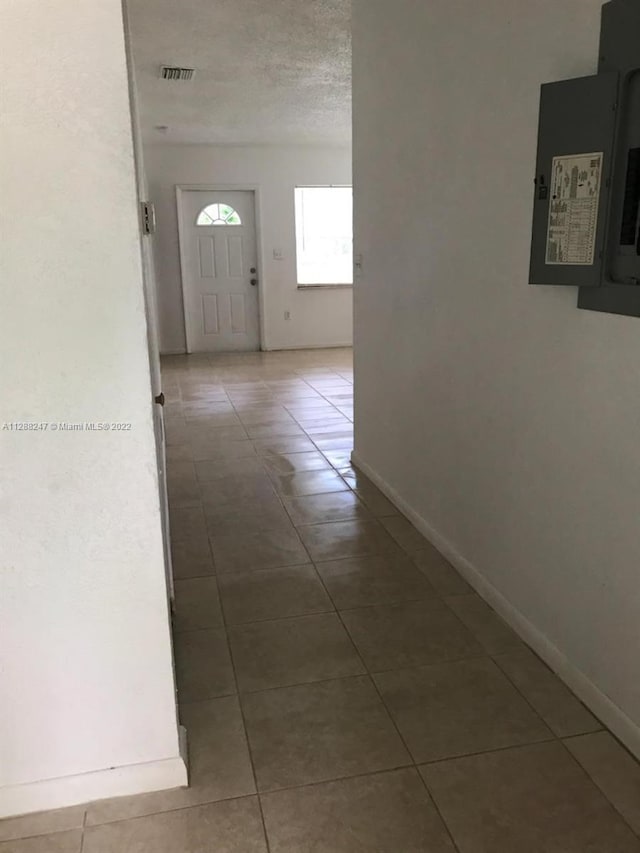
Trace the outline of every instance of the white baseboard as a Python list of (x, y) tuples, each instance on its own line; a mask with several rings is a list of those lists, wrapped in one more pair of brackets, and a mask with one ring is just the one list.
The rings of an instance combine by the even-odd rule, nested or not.
[(353, 341), (344, 343), (314, 344), (305, 344), (281, 346), (274, 346), (264, 347), (263, 351), (268, 352), (289, 351), (308, 350), (353, 348)]
[[(343, 343), (317, 344), (305, 344), (282, 346), (268, 346), (264, 345), (260, 351), (265, 352), (291, 351), (302, 350), (328, 349), (347, 348), (352, 348), (354, 342), (351, 341)], [(160, 356), (183, 355), (187, 354), (186, 349), (177, 349), (175, 350), (164, 350), (160, 352)], [(238, 351), (238, 354), (242, 354), (245, 351)]]
[(189, 784), (189, 771), (190, 765), (189, 761), (188, 740), (188, 735), (186, 727), (178, 724), (179, 750), (180, 756), (185, 766), (187, 773), (187, 782), (184, 784)]
[[(187, 786), (188, 781), (185, 754), (178, 757), (142, 764), (118, 767), (106, 770), (0, 788), (0, 818), (17, 816), (34, 812), (52, 810), (108, 798), (132, 795)], [(181, 752), (186, 749), (186, 739), (181, 736)]]
[(592, 712), (618, 737), (633, 754), (640, 758), (640, 727), (632, 720), (582, 672), (534, 625), (493, 586), (479, 570), (421, 516), (383, 479), (362, 459), (354, 451), (351, 458), (355, 467), (363, 472), (416, 528), (441, 552), (479, 594), (549, 666), (571, 689)]

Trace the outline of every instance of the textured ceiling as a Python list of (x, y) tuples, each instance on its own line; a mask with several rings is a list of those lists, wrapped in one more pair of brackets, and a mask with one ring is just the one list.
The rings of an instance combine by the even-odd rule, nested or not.
[[(350, 141), (351, 92), (350, 0), (128, 0), (127, 4), (143, 134), (147, 142), (281, 144), (346, 144)], [(197, 74), (192, 82), (159, 80), (160, 64), (195, 66)], [(155, 129), (158, 125), (169, 127), (164, 134)]]

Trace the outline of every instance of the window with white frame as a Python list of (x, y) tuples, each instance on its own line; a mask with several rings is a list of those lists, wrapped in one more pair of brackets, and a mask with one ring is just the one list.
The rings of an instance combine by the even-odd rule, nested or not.
[(351, 186), (316, 186), (312, 187), (297, 187), (295, 193), (297, 264), (297, 278), (299, 286), (353, 284), (353, 194)]

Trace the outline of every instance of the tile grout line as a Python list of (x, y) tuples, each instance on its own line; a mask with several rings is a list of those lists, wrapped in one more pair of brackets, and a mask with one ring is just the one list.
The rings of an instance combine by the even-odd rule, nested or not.
[[(269, 842), (264, 819), (264, 813), (262, 807), (261, 793), (258, 787), (254, 761), (247, 729), (242, 699), (238, 687), (236, 666), (231, 646), (222, 597), (220, 597), (220, 603), (229, 653), (234, 673), (234, 678), (238, 692), (238, 700), (241, 712), (247, 745), (250, 757), (258, 799), (260, 803), (260, 808), (266, 843), (269, 845)], [(330, 602), (333, 604), (334, 610), (344, 629), (344, 624), (341, 619), (336, 607), (335, 602), (326, 588), (323, 580), (313, 562), (311, 562), (315, 574), (326, 593)], [(310, 556), (305, 545), (301, 540), (296, 527), (284, 501), (282, 495), (278, 493), (278, 497), (282, 506), (290, 520), (295, 531), (308, 557)], [(348, 637), (354, 651), (361, 663), (366, 673), (367, 669), (350, 635), (346, 631), (346, 636)], [(311, 442), (317, 447), (318, 451), (322, 452), (301, 424), (299, 424)], [(232, 403), (233, 409), (239, 417), (239, 414)], [(369, 680), (373, 683), (373, 679), (369, 676)], [(348, 483), (344, 484), (349, 487)]]
[(453, 834), (453, 830), (449, 825), (435, 798), (428, 785), (424, 776), (416, 766), (416, 771), (425, 790), (427, 796), (446, 831), (452, 843), (454, 850), (458, 853), (462, 853)]
[[(305, 431), (309, 439), (314, 445), (318, 451), (322, 453), (321, 449), (316, 443), (310, 435)], [(333, 406), (335, 405), (329, 401), (324, 394), (321, 394), (322, 398), (337, 411), (338, 411), (337, 407)], [(350, 386), (352, 390), (352, 399), (353, 397), (353, 392), (354, 384), (352, 383), (351, 382)], [(307, 385), (308, 383), (310, 388), (312, 388), (312, 386), (306, 381), (308, 380), (302, 380), (305, 381)], [(353, 421), (350, 421), (352, 425), (353, 428)], [(351, 444), (353, 445), (353, 438)], [(348, 482), (347, 485), (349, 485)], [(315, 390), (317, 389), (312, 389)], [(351, 449), (353, 448), (348, 448)]]
[[(203, 699), (194, 700), (181, 703), (185, 705), (193, 705), (221, 698), (227, 698), (231, 696), (253, 696), (259, 694), (290, 689), (290, 688), (324, 684), (366, 676), (370, 677), (392, 673), (403, 672), (432, 666), (447, 665), (480, 660), (489, 660), (488, 655), (479, 655), (475, 657), (456, 658), (429, 664), (422, 664), (412, 667), (404, 667), (400, 669), (388, 669), (371, 671), (365, 667), (365, 671), (354, 675), (341, 675), (309, 680), (274, 685), (248, 690), (241, 690), (236, 693), (225, 693)], [(332, 611), (323, 615), (332, 615)], [(348, 639), (353, 643), (349, 634)], [(480, 750), (484, 752), (493, 750)]]
[[(422, 767), (444, 764), (455, 760), (504, 752), (514, 749), (523, 749), (541, 744), (553, 743), (554, 739), (502, 747), (490, 750), (482, 750), (419, 763), (411, 760), (407, 763), (365, 772), (348, 774), (292, 785), (278, 787), (254, 793), (223, 797), (192, 804), (163, 809), (129, 817), (122, 817), (91, 825), (97, 827), (142, 820), (162, 814), (169, 814), (203, 808), (218, 803), (240, 801), (263, 795), (268, 795), (331, 784), (331, 783), (383, 775), (404, 770), (418, 770)], [(22, 836), (14, 840), (20, 841), (46, 837), (51, 834), (56, 835), (74, 830), (57, 830), (53, 833)], [(366, 677), (367, 673), (357, 676), (348, 676), (337, 680), (347, 680)], [(183, 705), (195, 705), (216, 700), (201, 700)], [(236, 694), (229, 694), (228, 696), (215, 698), (230, 698)], [(609, 801), (602, 791), (603, 797)], [(4, 843), (8, 843), (11, 839), (7, 839)], [(75, 828), (81, 831), (81, 826)]]
[[(578, 766), (582, 772), (600, 793), (607, 802), (612, 808), (621, 818), (635, 836), (640, 840), (640, 833), (631, 824), (627, 817), (620, 810), (612, 800), (608, 796), (588, 770), (581, 763), (575, 755), (571, 751), (563, 739), (559, 737), (558, 740), (574, 764)], [(599, 731), (605, 731), (617, 740), (614, 735), (605, 728)], [(589, 734), (597, 734), (601, 732), (590, 732)], [(584, 736), (582, 735), (577, 735), (573, 737)]]
[[(267, 831), (261, 795), (258, 784), (252, 748), (248, 733), (242, 698), (238, 688), (238, 681), (235, 661), (233, 656), (226, 619), (224, 612), (224, 605), (220, 596), (220, 604), (222, 612), (229, 653), (234, 674), (234, 678), (238, 692), (238, 702), (243, 723), (244, 732), (250, 759), (256, 792), (259, 805), (264, 836), (268, 851), (270, 848), (269, 837)], [(290, 520), (297, 537), (303, 549), (310, 561), (310, 555), (296, 528), (284, 502), (282, 495), (277, 494), (279, 501), (287, 516)], [(234, 412), (240, 417), (238, 411), (232, 401), (231, 402)], [(322, 580), (314, 565), (314, 571), (322, 584)], [(303, 428), (303, 430), (310, 440), (311, 439)], [(334, 602), (329, 596), (329, 600)], [(317, 447), (313, 441), (311, 442)]]
[[(366, 664), (359, 651), (342, 617), (341, 611), (337, 607), (334, 599), (324, 582), (324, 578), (318, 573), (326, 591), (336, 608), (336, 612), (345, 632), (348, 635), (361, 663), (365, 669), (370, 680), (395, 730), (407, 753), (410, 757), (427, 794), (435, 809), (455, 849), (459, 853), (459, 849), (453, 835), (453, 831), (449, 826), (435, 800), (423, 776), (418, 769), (418, 765), (410, 748), (399, 728), (394, 717), (385, 701), (372, 672)], [(523, 695), (523, 697), (537, 718), (539, 718), (547, 730), (551, 731), (544, 721)], [(447, 604), (445, 600), (434, 590), (435, 593), (449, 611), (453, 613), (462, 625), (462, 621)], [(392, 536), (399, 546), (405, 553), (410, 560), (412, 555)], [(486, 657), (493, 661), (493, 659), (483, 647), (485, 654), (481, 657)], [(464, 624), (465, 629), (473, 636), (473, 632)], [(502, 670), (494, 660), (494, 664), (501, 672)], [(389, 671), (398, 671), (397, 667)], [(492, 752), (496, 750), (488, 750), (485, 752)], [(482, 644), (476, 639), (481, 647)]]
[[(561, 741), (562, 737), (555, 732), (555, 731), (542, 715), (535, 707), (523, 691), (511, 677), (507, 671), (502, 667), (496, 658), (504, 654), (509, 654), (509, 650), (496, 653), (487, 653), (489, 658), (499, 670), (501, 673), (531, 709), (540, 719), (556, 741)], [(525, 644), (527, 650), (535, 654), (531, 648)], [(572, 697), (578, 701), (574, 694), (570, 691)], [(559, 679), (558, 679), (563, 686), (567, 686)]]
[[(471, 634), (482, 649), (484, 653), (482, 656), (492, 661), (508, 682), (525, 702), (533, 713), (556, 740), (559, 738), (541, 715), (518, 686), (503, 669), (495, 658), (496, 653), (492, 653), (486, 648), (472, 629), (467, 626), (454, 609), (450, 606), (446, 600), (447, 596), (438, 594), (440, 599), (448, 610), (454, 615), (459, 623)], [(400, 546), (410, 560), (412, 559), (412, 554), (398, 542)], [(499, 620), (499, 616), (490, 608), (493, 615)], [(509, 651), (497, 653), (497, 654), (507, 654)], [(401, 514), (402, 518), (407, 518)], [(411, 523), (409, 519), (405, 519)]]
[[(336, 611), (345, 631), (349, 637), (363, 666), (367, 672), (370, 681), (381, 703), (407, 754), (411, 760), (414, 769), (422, 783), (428, 797), (441, 821), (442, 825), (451, 841), (455, 851), (460, 852), (459, 848), (453, 836), (452, 831), (445, 820), (426, 783), (418, 768), (412, 752), (409, 747), (398, 726), (379, 689), (374, 677), (370, 672), (342, 618), (340, 611)], [(326, 592), (330, 595), (329, 591)]]
[(260, 799), (255, 764), (247, 727), (241, 695), (239, 689), (237, 671), (230, 640), (222, 597), (219, 595), (219, 600), (223, 623), (223, 627), (236, 690), (235, 694), (237, 701), (241, 719), (247, 751), (251, 768), (255, 791), (255, 795), (257, 799), (261, 822), (267, 853), (270, 853), (270, 846), (262, 804)]
[[(222, 596), (218, 594), (226, 642), (236, 688), (236, 695), (242, 721), (244, 734), (254, 782), (254, 786), (259, 807), (264, 838), (268, 852), (270, 848), (269, 842), (261, 799), (260, 798), (254, 760), (247, 728), (245, 716), (238, 684), (238, 679), (237, 672), (229, 635), (229, 627), (226, 619), (224, 605)], [(213, 554), (213, 549), (211, 541), (211, 535), (207, 526), (207, 536), (212, 555), (214, 562), (214, 568), (216, 572), (216, 587), (218, 587), (217, 578), (218, 573)], [(234, 404), (233, 400), (229, 398), (233, 410), (245, 429), (248, 439), (251, 440), (240, 415)], [(280, 495), (275, 492), (282, 507), (286, 513), (286, 508)], [(303, 543), (299, 541), (305, 552), (309, 558)], [(235, 503), (232, 500), (228, 503)], [(300, 538), (296, 530), (296, 535)]]
[[(493, 661), (496, 666), (515, 690), (524, 700), (531, 709), (535, 716), (540, 719), (545, 726), (550, 732), (553, 738), (541, 742), (545, 743), (549, 743), (563, 740), (560, 736), (555, 734), (549, 727), (544, 719), (529, 701), (522, 691), (502, 668), (497, 660), (495, 660), (496, 654), (504, 654), (508, 653), (508, 649), (503, 652), (495, 653), (491, 653), (480, 643), (479, 643), (482, 648), (482, 656)], [(446, 597), (436, 591), (436, 594), (439, 599), (443, 601), (448, 610), (452, 612), (456, 618), (464, 627), (470, 633), (475, 636), (475, 633), (462, 621), (458, 615), (447, 603), (444, 599)], [(328, 458), (325, 455), (323, 450), (317, 446), (315, 442), (304, 427), (295, 417), (295, 415), (292, 415), (311, 443), (316, 447), (318, 452), (322, 454), (324, 458)], [(377, 690), (377, 686), (374, 679), (366, 666), (365, 667), (366, 672), (369, 678), (373, 683), (388, 714), (395, 726), (395, 721), (391, 715), (382, 697)], [(580, 766), (582, 770), (591, 780), (601, 792), (607, 801), (615, 808), (611, 802), (608, 798), (591, 777), (589, 773), (578, 763), (576, 758), (572, 755), (573, 760)], [(322, 584), (334, 605), (335, 608), (335, 602), (333, 602), (333, 598), (330, 594), (324, 583), (324, 581), (317, 569), (316, 561), (311, 561), (314, 568), (319, 577)], [(478, 753), (471, 753), (468, 755), (483, 754), (501, 751), (505, 749), (511, 749), (515, 746), (508, 746), (502, 748), (490, 750), (484, 750)], [(465, 757), (463, 756), (452, 756), (452, 757), (441, 759), (435, 762), (423, 762), (423, 764), (438, 763), (451, 760), (456, 758)], [(278, 496), (283, 504), (284, 508), (292, 523), (297, 532), (298, 527), (294, 523), (280, 494)], [(325, 401), (335, 409), (339, 411), (335, 405), (329, 401), (321, 391), (317, 391), (317, 389), (312, 389), (321, 395)], [(403, 547), (393, 536), (392, 538), (396, 541), (399, 546), (407, 555), (410, 560), (412, 559), (411, 553), (407, 551)], [(289, 686), (297, 686), (295, 685), (286, 685), (282, 687), (266, 688), (267, 690), (274, 689), (285, 689)], [(282, 618), (298, 618), (305, 615), (316, 615), (314, 614), (299, 614), (298, 616), (286, 617), (279, 617)], [(337, 612), (343, 626), (348, 633), (348, 631), (342, 620), (340, 616), (340, 612), (336, 607), (335, 612)], [(517, 744), (516, 748), (520, 747), (523, 748), (532, 744)], [(336, 470), (339, 470), (331, 462), (327, 459), (330, 465)], [(367, 774), (357, 774), (364, 776), (375, 775), (372, 773)], [(242, 707), (242, 703), (240, 697), (243, 694), (238, 694), (240, 704)], [(364, 666), (364, 664), (358, 651), (356, 647), (356, 652), (360, 658)], [(292, 786), (291, 790), (299, 787), (307, 787), (305, 786)], [(428, 793), (430, 793), (423, 778), (423, 783), (424, 783)], [(398, 731), (398, 733), (403, 743), (404, 743), (404, 739), (402, 737)], [(247, 744), (248, 742), (248, 737), (246, 733), (246, 726), (245, 728), (245, 737), (247, 737)], [(417, 767), (415, 760), (411, 766)], [(564, 743), (563, 744), (567, 752), (570, 752)], [(234, 678), (235, 676), (235, 664), (232, 662), (234, 669)], [(381, 773), (390, 772), (386, 770), (380, 771)], [(309, 783), (312, 784), (324, 784), (321, 782), (316, 783)], [(276, 621), (274, 620), (259, 620), (262, 621)], [(350, 640), (354, 646), (353, 641), (349, 635)], [(444, 825), (448, 827), (445, 821), (443, 819)], [(415, 567), (420, 571), (420, 566)], [(279, 790), (289, 790), (291, 789), (276, 789)], [(318, 683), (316, 682), (304, 682), (307, 683)], [(246, 624), (256, 624), (255, 623), (243, 623)], [(343, 777), (346, 778), (356, 778), (354, 777)], [(351, 487), (350, 487), (352, 491), (356, 491)], [(537, 741), (535, 743), (539, 743), (542, 741)], [(437, 810), (437, 806), (434, 801), (435, 806)], [(359, 608), (350, 608), (353, 609), (361, 609)], [(258, 797), (260, 797), (260, 793), (258, 793)], [(283, 408), (288, 408), (283, 405)], [(283, 454), (275, 454), (278, 455), (285, 455)], [(411, 755), (410, 750), (408, 755)], [(348, 557), (342, 559), (349, 559)], [(422, 779), (422, 774), (419, 774), (421, 777)], [(332, 523), (330, 522), (323, 522), (326, 523)], [(326, 679), (329, 680), (335, 680), (333, 679)], [(310, 384), (309, 387), (313, 387)], [(349, 486), (348, 482), (346, 486)], [(298, 526), (304, 526), (303, 524)], [(394, 669), (389, 671), (395, 671)], [(256, 785), (256, 791), (257, 789), (257, 783)], [(328, 612), (333, 612), (331, 611), (325, 611)], [(329, 781), (334, 781), (332, 780), (326, 780)], [(578, 735), (574, 735), (577, 737)], [(607, 731), (606, 729), (603, 730)], [(235, 406), (234, 409), (235, 412)], [(306, 545), (305, 548), (306, 551)], [(626, 818), (625, 821), (626, 824)]]
[(79, 853), (83, 853), (84, 849), (85, 835), (85, 831), (87, 827), (87, 823), (89, 807), (88, 803), (84, 810), (82, 826), (81, 831), (80, 846)]
[[(300, 544), (310, 561), (311, 561), (310, 555), (296, 528), (292, 525), (296, 536)], [(274, 488), (275, 494), (279, 502), (287, 517), (290, 517), (281, 495), (280, 496)], [(207, 533), (211, 550), (213, 555), (213, 548), (211, 542), (211, 537), (208, 532), (208, 526), (207, 529)], [(231, 403), (235, 413), (239, 416), (234, 404)], [(274, 454), (278, 456), (283, 454)], [(206, 522), (206, 516), (205, 518), (205, 524)], [(214, 567), (215, 569), (215, 562)]]
[[(340, 611), (337, 610), (338, 616), (345, 632), (349, 638), (356, 653), (367, 674), (368, 678), (386, 713), (388, 718), (396, 732), (397, 735), (412, 763), (413, 768), (422, 782), (430, 801), (431, 801), (457, 853), (461, 853), (453, 837), (451, 830), (441, 814), (439, 809), (425, 783), (416, 763), (414, 756), (400, 730), (383, 697), (373, 676), (370, 672), (346, 625), (343, 620)], [(327, 588), (327, 594), (331, 595)], [(320, 579), (324, 584), (324, 579)]]
[[(344, 613), (356, 612), (363, 610), (370, 610), (381, 607), (400, 607), (406, 604), (430, 603), (434, 601), (445, 604), (436, 592), (428, 596), (412, 597), (381, 603), (362, 604), (352, 607), (337, 608), (331, 598), (334, 606), (330, 609), (309, 610), (293, 614), (282, 615), (229, 623), (228, 628), (236, 628), (249, 625), (276, 622), (331, 614), (338, 611)], [(313, 568), (321, 581), (317, 563), (310, 562), (305, 564), (282, 566), (264, 569), (249, 570), (236, 573), (232, 572), (191, 578), (181, 578), (175, 583), (182, 583), (192, 580), (218, 580), (222, 578), (243, 576), (248, 577), (259, 576), (263, 574), (291, 569)], [(176, 633), (183, 634), (212, 630), (221, 626), (209, 625), (196, 628), (176, 629)], [(453, 659), (452, 661), (471, 659), (482, 657), (492, 658), (491, 654), (482, 648), (482, 653)], [(403, 666), (398, 669), (408, 669), (431, 664), (417, 664), (412, 666)], [(376, 674), (391, 671), (385, 670), (375, 670)], [(365, 558), (376, 557), (381, 555), (365, 555)], [(585, 734), (590, 732), (580, 732), (576, 735)]]
[[(376, 681), (358, 650), (347, 626), (342, 619), (341, 612), (337, 611), (339, 617), (344, 629), (349, 636), (367, 673), (376, 693), (409, 757), (411, 758), (413, 766), (425, 790), (426, 794), (441, 822), (455, 850), (460, 853), (460, 850), (453, 835), (453, 831), (446, 820), (429, 788), (409, 746), (399, 728), (394, 717), (385, 701)], [(397, 671), (398, 667), (394, 669), (389, 671)], [(330, 595), (329, 591), (326, 592)]]
[[(590, 774), (587, 769), (582, 766), (578, 760), (568, 748), (563, 738), (554, 731), (542, 715), (533, 705), (529, 699), (505, 669), (500, 664), (496, 658), (503, 654), (509, 654), (509, 650), (493, 653), (488, 651), (480, 641), (478, 637), (474, 637), (482, 647), (485, 653), (485, 657), (492, 661), (516, 692), (524, 701), (548, 731), (551, 736), (549, 739), (523, 744), (518, 744), (491, 750), (487, 750), (476, 753), (470, 753), (464, 756), (455, 756), (431, 762), (423, 762), (423, 764), (435, 764), (453, 760), (457, 758), (468, 757), (502, 751), (515, 748), (523, 748), (529, 746), (533, 746), (540, 743), (560, 743), (573, 760), (602, 794), (604, 798), (621, 817), (625, 823), (636, 836), (640, 838), (640, 834), (636, 832), (627, 819), (618, 809)], [(579, 700), (562, 679), (559, 678), (536, 654), (519, 636), (518, 638), (533, 655), (550, 671), (551, 675), (557, 678), (560, 682), (569, 692), (573, 698), (586, 708), (583, 703)], [(448, 604), (445, 596), (440, 596), (441, 600), (471, 634), (475, 634), (463, 621), (454, 610)], [(602, 727), (596, 731), (608, 731), (597, 717), (587, 708), (587, 709)], [(393, 537), (410, 559), (412, 559), (412, 555), (398, 540)], [(597, 733), (598, 732), (589, 731), (571, 736), (567, 738), (576, 737)], [(426, 782), (421, 773), (420, 775), (431, 798), (433, 798)], [(500, 618), (491, 607), (490, 609), (492, 614), (499, 620)], [(407, 518), (401, 512), (400, 517)], [(376, 689), (375, 679), (373, 679)], [(438, 808), (434, 800), (434, 805)], [(382, 695), (381, 700), (384, 702)], [(406, 519), (410, 524), (410, 520)]]
[[(160, 815), (172, 814), (205, 808), (220, 803), (226, 803), (250, 799), (257, 796), (256, 793), (222, 797), (191, 804), (173, 806), (155, 811), (151, 811), (136, 815), (105, 820), (87, 827), (85, 829), (95, 829), (99, 827), (115, 825), (115, 824), (142, 821), (146, 819)], [(147, 796), (144, 793), (140, 795), (128, 795), (133, 797), (140, 796)], [(27, 838), (39, 838), (44, 836), (30, 836)], [(129, 853), (126, 851), (119, 851), (119, 853)], [(175, 853), (182, 853), (182, 851), (175, 851)], [(168, 789), (171, 790), (183, 790), (181, 789)], [(100, 800), (92, 802), (102, 802)], [(18, 840), (27, 840), (21, 838)]]

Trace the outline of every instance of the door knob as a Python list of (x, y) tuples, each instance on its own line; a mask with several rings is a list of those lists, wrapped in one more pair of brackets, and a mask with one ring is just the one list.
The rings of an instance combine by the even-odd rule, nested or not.
[(250, 270), (250, 271), (251, 274), (255, 274), (257, 272), (257, 268), (256, 267), (252, 267)]
[(252, 278), (250, 281), (250, 283), (252, 286), (256, 286), (258, 284), (258, 280), (256, 278)]
[(165, 397), (163, 392), (162, 392), (154, 398), (155, 402), (156, 403), (161, 406), (164, 406), (165, 402)]

